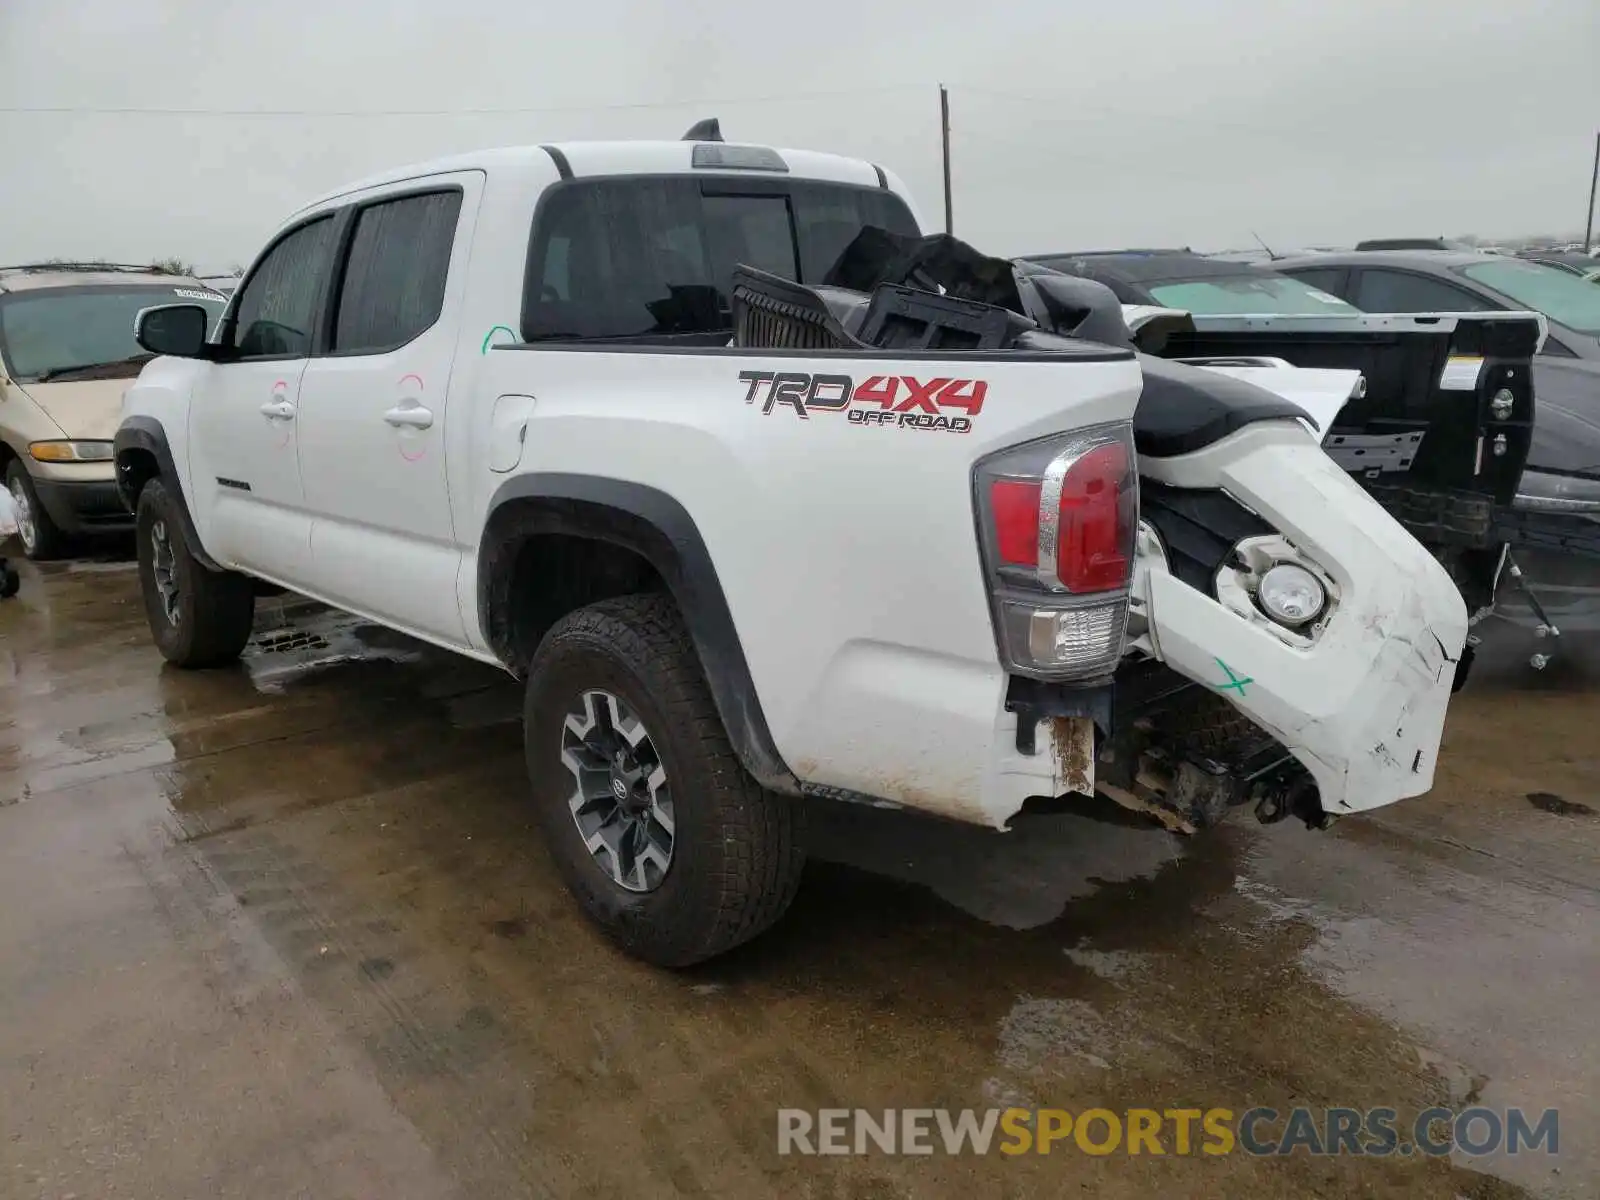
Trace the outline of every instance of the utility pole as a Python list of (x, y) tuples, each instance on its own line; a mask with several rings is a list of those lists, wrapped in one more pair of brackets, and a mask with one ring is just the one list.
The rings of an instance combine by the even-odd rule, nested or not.
[[(1586, 217), (1586, 223), (1584, 239), (1584, 251), (1588, 252), (1591, 246), (1596, 198), (1596, 186), (1600, 179), (1600, 133), (1596, 134), (1596, 143), (1595, 158), (1591, 173), (1591, 189)], [(948, 195), (948, 165), (947, 167), (947, 197)]]
[[(942, 83), (939, 87), (941, 122), (942, 152), (945, 220), (945, 230), (948, 235), (953, 232), (951, 181), (950, 138), (949, 108), (948, 91)], [(1599, 141), (1596, 148), (1600, 148)]]

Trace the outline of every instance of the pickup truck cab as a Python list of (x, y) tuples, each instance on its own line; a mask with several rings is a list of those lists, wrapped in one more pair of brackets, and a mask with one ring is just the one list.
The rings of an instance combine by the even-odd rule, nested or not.
[[(166, 659), (190, 668), (230, 662), (248, 643), (258, 580), (288, 588), (508, 670), (526, 681), (525, 742), (534, 802), (555, 860), (588, 915), (631, 953), (668, 966), (706, 959), (754, 935), (781, 915), (798, 885), (806, 798), (866, 799), (1002, 829), (1029, 797), (1095, 792), (1124, 658), (1134, 654), (1190, 689), (1179, 716), (1207, 729), (1241, 720), (1270, 747), (1236, 794), (1323, 820), (1427, 791), (1466, 633), (1466, 610), (1443, 568), (1320, 450), (1295, 407), (1230, 378), (1168, 363), (1151, 427), (1135, 427), (1146, 376), (1132, 347), (1029, 331), (1002, 350), (783, 341), (794, 304), (760, 288), (818, 284), (866, 229), (915, 238), (916, 212), (898, 179), (875, 165), (825, 154), (698, 140), (499, 149), (396, 171), (323, 197), (290, 218), (244, 275), (213, 335), (198, 306), (166, 305), (140, 314), (140, 344), (160, 354), (128, 392), (115, 450), (120, 487), (137, 514), (141, 582), (153, 636)], [(1155, 745), (1121, 797), (1137, 806), (1145, 788), (1194, 799), (1228, 767)], [(1181, 556), (1138, 516), (1141, 471), (1192, 531)], [(740, 302), (732, 278), (755, 280)]]

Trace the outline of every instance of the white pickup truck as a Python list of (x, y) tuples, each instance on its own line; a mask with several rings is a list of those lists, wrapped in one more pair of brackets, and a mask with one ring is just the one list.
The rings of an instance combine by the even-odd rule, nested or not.
[[(803, 855), (806, 798), (866, 799), (1002, 829), (1028, 798), (1100, 791), (1187, 829), (1249, 801), (1263, 820), (1294, 813), (1311, 825), (1427, 791), (1467, 632), (1467, 610), (1444, 568), (1322, 451), (1290, 403), (1223, 375), (1170, 362), (1146, 425), (1136, 417), (1150, 364), (1127, 347), (1016, 325), (1005, 349), (763, 343), (787, 309), (758, 280), (820, 281), (865, 229), (915, 237), (919, 227), (901, 182), (873, 164), (817, 153), (697, 141), (512, 147), (401, 169), (329, 194), (293, 215), (247, 271), (215, 330), (198, 304), (145, 309), (136, 332), (153, 359), (127, 393), (114, 451), (122, 494), (137, 516), (142, 591), (159, 651), (180, 667), (227, 664), (247, 646), (259, 582), (292, 589), (525, 678), (525, 744), (533, 797), (554, 858), (586, 912), (631, 954), (668, 966), (710, 958), (767, 928), (793, 899)], [(1155, 526), (1140, 520), (1140, 480), (1197, 532), (1181, 579)], [(759, 283), (741, 300), (734, 277)]]

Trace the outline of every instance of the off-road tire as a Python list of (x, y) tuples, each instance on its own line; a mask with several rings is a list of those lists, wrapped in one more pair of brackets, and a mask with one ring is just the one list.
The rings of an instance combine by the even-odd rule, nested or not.
[(47, 561), (60, 558), (68, 551), (70, 538), (54, 521), (41, 503), (32, 479), (20, 460), (12, 459), (5, 473), (5, 486), (14, 493), (19, 490), (23, 493), (34, 535), (34, 544), (29, 547), (18, 533), (17, 540), (27, 558), (33, 561)]
[[(537, 815), (554, 861), (587, 917), (628, 954), (660, 967), (681, 968), (715, 957), (767, 930), (785, 913), (798, 888), (804, 857), (800, 802), (763, 789), (742, 767), (716, 710), (696, 650), (670, 597), (645, 593), (602, 601), (564, 616), (544, 637), (529, 667), (524, 712), (525, 751)], [(629, 706), (648, 730), (670, 783), (675, 825), (671, 865), (653, 892), (626, 890), (591, 856), (569, 807), (573, 776), (560, 761), (566, 716), (588, 690), (609, 692)]]
[[(196, 559), (186, 537), (181, 508), (164, 481), (158, 478), (147, 483), (139, 494), (136, 513), (137, 557), (141, 590), (151, 634), (162, 656), (176, 667), (196, 669), (226, 665), (236, 660), (250, 637), (254, 622), (254, 583), (249, 577), (233, 572), (209, 570)], [(171, 549), (171, 568), (177, 587), (176, 620), (170, 619), (157, 580), (153, 538), (159, 524)]]

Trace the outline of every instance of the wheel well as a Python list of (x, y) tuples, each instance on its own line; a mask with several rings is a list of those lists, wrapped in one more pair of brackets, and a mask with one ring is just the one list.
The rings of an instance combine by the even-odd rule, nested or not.
[(576, 534), (549, 532), (530, 534), (502, 552), (511, 556), (501, 603), (491, 607), (488, 637), (498, 654), (520, 677), (523, 673), (546, 632), (565, 615), (591, 603), (623, 595), (667, 589), (657, 569), (638, 552), (600, 539)]
[(146, 449), (135, 447), (123, 450), (116, 458), (118, 490), (130, 511), (137, 511), (138, 498), (145, 485), (160, 474), (159, 463), (154, 453)]
[(503, 485), (491, 507), (479, 547), (477, 587), (479, 626), (489, 647), (508, 669), (523, 677), (539, 643), (556, 620), (585, 605), (621, 595), (661, 590), (672, 597), (695, 645), (721, 719), (746, 770), (766, 787), (798, 796), (800, 786), (774, 744), (717, 571), (693, 518), (673, 497), (650, 487), (597, 477), (552, 473), (519, 477)]

